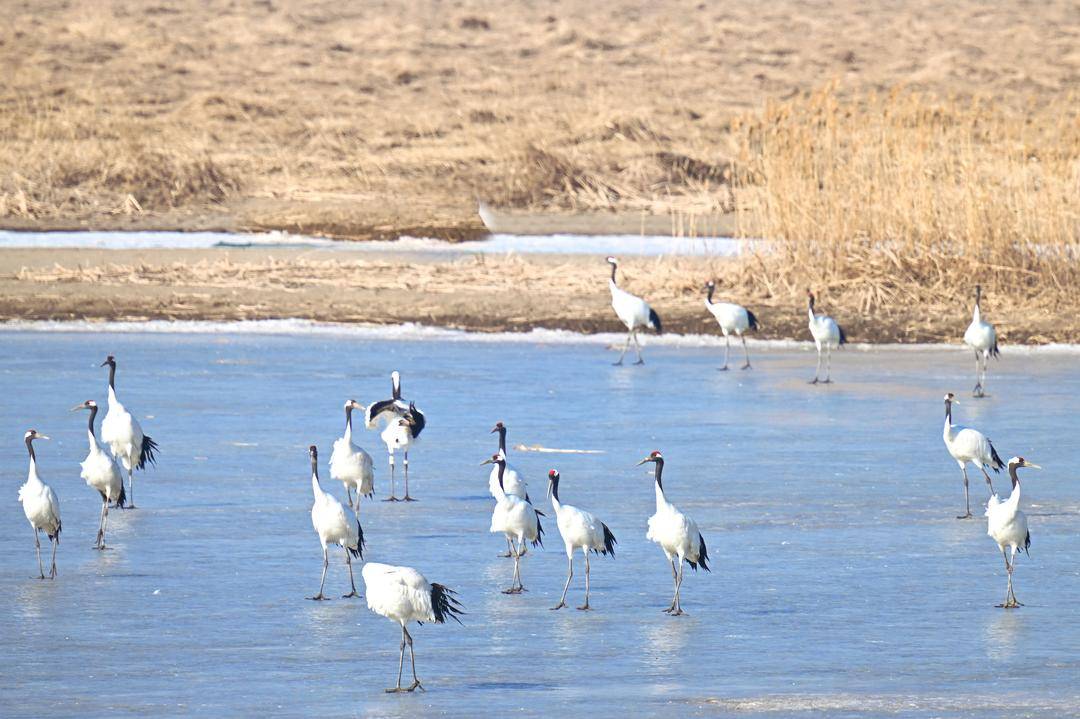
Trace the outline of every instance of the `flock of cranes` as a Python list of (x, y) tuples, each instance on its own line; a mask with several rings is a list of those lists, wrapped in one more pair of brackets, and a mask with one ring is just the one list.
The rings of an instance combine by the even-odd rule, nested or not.
[[(626, 342), (615, 365), (620, 365), (632, 341), (637, 354), (637, 364), (644, 364), (637, 333), (649, 329), (662, 334), (662, 324), (659, 316), (645, 300), (619, 287), (616, 280), (617, 258), (608, 256), (606, 260), (611, 267), (609, 286), (612, 307), (620, 321), (627, 327), (628, 332)], [(847, 344), (847, 337), (842, 327), (832, 317), (815, 313), (815, 295), (808, 289), (807, 294), (808, 327), (817, 352), (817, 366), (811, 384), (830, 384), (831, 352)], [(730, 351), (730, 335), (734, 334), (742, 340), (745, 361), (741, 369), (751, 369), (744, 333), (758, 329), (758, 321), (752, 311), (737, 303), (713, 301), (716, 285), (714, 281), (708, 281), (705, 287), (706, 294), (705, 307), (715, 318), (725, 339), (724, 363), (720, 370), (727, 370)], [(988, 359), (1000, 356), (995, 327), (982, 318), (980, 305), (982, 295), (981, 286), (977, 285), (972, 320), (963, 337), (964, 343), (974, 350), (976, 358), (976, 384), (972, 394), (977, 397), (984, 397)], [(825, 363), (825, 378), (820, 379), (823, 358)]]
[[(361, 499), (374, 497), (375, 475), (373, 458), (355, 442), (353, 413), (362, 413), (367, 430), (377, 430), (389, 456), (390, 494), (384, 501), (415, 501), (409, 489), (409, 453), (427, 424), (424, 413), (402, 396), (400, 373), (391, 373), (392, 397), (363, 406), (351, 398), (344, 403), (345, 424), (329, 458), (329, 476), (344, 486), (345, 504), (320, 485), (317, 445), (309, 446), (312, 496), (311, 521), (323, 551), (319, 591), (309, 599), (323, 601), (331, 545), (342, 547), (351, 585), (345, 598), (359, 597), (352, 560), (364, 561), (365, 536), (360, 521)], [(108, 367), (108, 410), (101, 424), (100, 438), (94, 426), (100, 408), (92, 398), (71, 409), (87, 412), (88, 454), (81, 464), (81, 476), (100, 496), (102, 504), (94, 548), (103, 551), (110, 509), (134, 508), (134, 472), (155, 463), (158, 447), (116, 396), (116, 359), (111, 355), (101, 364)], [(967, 464), (974, 464), (982, 473), (990, 490), (985, 512), (989, 534), (1002, 552), (1009, 579), (1003, 607), (1019, 607), (1012, 585), (1016, 554), (1031, 545), (1027, 520), (1020, 506), (1020, 469), (1039, 467), (1019, 456), (1003, 463), (990, 439), (977, 430), (952, 424), (955, 395), (945, 394), (944, 444), (963, 473), (965, 510), (960, 519), (972, 518)], [(398, 680), (391, 692), (409, 692), (422, 687), (417, 675), (410, 623), (458, 621), (464, 610), (452, 589), (429, 581), (414, 568), (366, 562), (361, 571), (368, 609), (401, 625)], [(481, 465), (491, 465), (487, 486), (494, 501), (489, 531), (506, 539), (506, 557), (513, 558), (513, 576), (505, 594), (523, 593), (522, 561), (531, 547), (543, 546), (545, 514), (534, 503), (524, 474), (508, 462), (506, 425), (499, 421), (490, 432), (498, 435), (498, 450)], [(672, 571), (673, 595), (664, 611), (674, 616), (682, 615), (681, 594), (685, 567), (710, 571), (708, 549), (698, 525), (668, 499), (663, 482), (665, 458), (655, 450), (637, 464), (652, 464), (656, 512), (648, 518), (646, 539), (660, 546)], [(561, 501), (561, 473), (551, 468), (547, 475), (547, 494), (567, 558), (567, 574), (561, 597), (552, 610), (563, 609), (574, 575), (574, 554), (580, 550), (584, 564), (584, 600), (578, 610), (590, 610), (591, 555), (614, 557), (617, 541), (611, 529), (595, 513)], [(32, 428), (23, 436), (29, 457), (28, 477), (17, 495), (34, 533), (40, 580), (47, 577), (42, 563), (40, 536), (44, 532), (53, 546), (48, 578), (57, 577), (56, 555), (62, 529), (58, 496), (40, 477), (34, 442), (49, 439)], [(661, 320), (645, 301), (616, 285), (617, 260), (610, 257), (612, 306), (629, 331), (617, 365), (633, 343), (642, 364), (637, 332), (647, 328), (661, 332)], [(723, 369), (727, 369), (731, 333), (743, 340), (745, 369), (751, 368), (744, 333), (758, 327), (754, 314), (738, 304), (713, 301), (715, 284), (709, 281), (705, 303), (727, 339)], [(846, 343), (845, 334), (833, 318), (815, 313), (815, 297), (808, 292), (808, 320), (819, 358), (813, 383), (830, 381), (830, 352)], [(978, 357), (975, 396), (984, 396), (986, 360), (998, 354), (995, 330), (980, 314), (981, 290), (977, 289), (973, 320), (964, 337)], [(1004, 501), (995, 494), (989, 468), (996, 472), (1007, 467), (1013, 490)], [(400, 500), (396, 493), (396, 454), (401, 452), (405, 492)], [(405, 648), (409, 648), (413, 679), (410, 685), (402, 686)], [(818, 380), (824, 358), (825, 378)]]

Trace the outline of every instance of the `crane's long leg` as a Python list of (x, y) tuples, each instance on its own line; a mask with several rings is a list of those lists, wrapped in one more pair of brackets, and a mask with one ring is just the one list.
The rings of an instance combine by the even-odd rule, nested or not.
[(351, 561), (351, 556), (348, 547), (343, 547), (345, 554), (345, 560), (347, 565), (350, 578), (351, 592), (345, 595), (341, 598), (350, 598), (359, 596), (355, 585), (353, 569)]
[(634, 344), (637, 357), (637, 361), (635, 364), (639, 365), (643, 365), (644, 361), (642, 356), (641, 349), (636, 333), (637, 329), (631, 331), (631, 335), (633, 339)]
[(965, 519), (972, 518), (973, 515), (970, 511), (969, 492), (969, 481), (966, 469), (966, 465), (962, 465), (963, 483), (965, 498), (966, 513), (963, 515), (957, 516), (958, 519)]
[(612, 366), (617, 366), (622, 365), (624, 357), (629, 348), (631, 339), (632, 332), (628, 331), (626, 341), (618, 359)]
[(418, 688), (424, 690), (421, 683), (417, 677), (415, 665), (415, 654), (413, 644), (413, 639), (409, 633), (405, 629), (405, 636), (409, 647), (411, 660), (411, 665), (413, 677), (413, 683), (406, 691), (411, 692)]
[(131, 509), (136, 509), (134, 498), (133, 488), (134, 484), (134, 462), (128, 469), (128, 481), (129, 489), (127, 495), (128, 502), (127, 503), (126, 508)]
[[(354, 504), (352, 494), (352, 486), (346, 483), (348, 505), (353, 508)], [(359, 489), (358, 492), (359, 494)]]
[(393, 693), (402, 692), (403, 690), (401, 686), (401, 677), (403, 669), (403, 660), (406, 643), (406, 639), (405, 638), (407, 634), (404, 624), (402, 622), (402, 636), (399, 648), (399, 671), (397, 677), (397, 682), (396, 687), (386, 689), (386, 693)]
[(725, 348), (724, 361), (723, 366), (719, 369), (722, 371), (728, 370), (728, 365), (730, 349), (730, 337), (725, 333)]
[(319, 592), (314, 596), (308, 598), (317, 601), (326, 599), (323, 592), (328, 565), (328, 551), (326, 546), (323, 546), (323, 552), (324, 560), (321, 579)]
[(565, 599), (573, 574), (573, 559), (572, 550), (568, 555), (568, 575), (566, 580), (561, 598), (558, 604), (551, 608), (551, 610), (557, 610), (566, 606)]
[(818, 377), (820, 372), (822, 360), (821, 346), (817, 346), (817, 363), (814, 377), (810, 384), (816, 384), (819, 382)]
[(51, 539), (52, 547), (51, 566), (49, 578), (53, 579), (57, 576), (56, 555), (58, 544), (58, 536), (56, 536)]
[(982, 370), (980, 382), (981, 392), (980, 396), (984, 396), (985, 390), (986, 379), (990, 357), (989, 352), (984, 352), (982, 360)]
[(1015, 568), (1015, 560), (1017, 552), (1016, 547), (1011, 547), (1011, 558), (1008, 564), (1008, 589), (1010, 602), (1006, 605), (1011, 608), (1016, 608), (1024, 605), (1016, 600), (1016, 598), (1013, 586), (1013, 572)]
[(825, 350), (826, 352), (826, 377), (823, 382), (827, 384), (831, 382), (831, 345), (827, 345)]
[(38, 528), (32, 526), (34, 532), (36, 553), (39, 567), (39, 579), (45, 579), (40, 551), (40, 533)]
[(390, 502), (400, 501), (396, 498), (395, 477), (395, 456), (393, 450), (388, 450), (388, 456), (391, 478), (391, 495), (383, 501), (392, 501)]
[(584, 611), (590, 609), (589, 603), (590, 587), (590, 569), (589, 554), (587, 549), (584, 550), (585, 560), (585, 603), (577, 608)]
[(979, 350), (975, 349), (976, 371), (976, 384), (973, 390), (973, 396), (977, 397), (981, 397), (983, 393), (981, 377), (982, 377), (981, 362), (982, 358)]
[(511, 541), (508, 537), (506, 538), (507, 544), (507, 549), (506, 553), (498, 556), (504, 558), (508, 558), (513, 557)]
[(94, 548), (100, 550), (104, 550), (104, 525), (108, 510), (108, 502), (107, 498), (103, 497), (102, 507), (99, 519), (99, 526)]
[(744, 370), (751, 368), (751, 365), (748, 354), (748, 349), (745, 336), (740, 335), (740, 336), (744, 350), (744, 354), (745, 364), (740, 368)]
[(994, 493), (991, 477), (986, 470), (985, 466), (980, 463), (979, 466), (985, 478), (989, 488), (990, 495), (993, 495)]
[(404, 468), (405, 484), (405, 492), (404, 501), (417, 501), (410, 497), (409, 490), (409, 486), (408, 482), (409, 474), (409, 468), (408, 449), (405, 449), (404, 454), (404, 460), (403, 464)]
[[(676, 566), (674, 560), (670, 560), (674, 585), (677, 593), (677, 586), (678, 580)], [(670, 606), (662, 611), (669, 614), (675, 610), (676, 602), (676, 596), (673, 592), (673, 597)]]
[[(524, 588), (521, 582), (520, 575), (520, 558), (523, 553), (518, 545), (514, 545), (514, 573), (511, 587), (502, 592), (506, 594), (514, 594), (523, 592)], [(524, 546), (524, 541), (522, 538), (517, 544)]]
[(685, 562), (680, 562), (679, 567), (678, 576), (676, 584), (675, 601), (675, 608), (671, 615), (673, 616), (677, 616), (685, 614), (681, 608), (681, 586), (684, 574)]

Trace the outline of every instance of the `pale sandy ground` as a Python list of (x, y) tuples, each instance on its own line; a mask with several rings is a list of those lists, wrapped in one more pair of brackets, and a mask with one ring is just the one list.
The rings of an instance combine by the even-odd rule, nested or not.
[[(480, 331), (526, 331), (536, 326), (588, 332), (623, 330), (610, 308), (606, 265), (600, 257), (559, 255), (451, 257), (430, 254), (251, 248), (234, 250), (0, 250), (0, 320), (25, 319), (154, 319), (225, 320), (291, 318), (384, 324), (410, 322)], [(625, 258), (620, 266), (622, 286), (647, 297), (662, 318), (667, 332), (717, 334), (719, 329), (702, 305), (704, 281), (715, 275), (725, 261), (697, 257), (662, 261), (651, 258)], [(877, 313), (837, 316), (854, 342), (959, 341), (970, 317), (968, 308), (958, 303), (954, 311), (926, 314), (917, 307), (894, 306)], [(983, 305), (1005, 343), (1073, 341), (1080, 336), (1080, 320), (1049, 316), (1038, 318), (1002, 315), (990, 297)], [(757, 337), (808, 339), (804, 305), (756, 300), (751, 305), (763, 326)]]

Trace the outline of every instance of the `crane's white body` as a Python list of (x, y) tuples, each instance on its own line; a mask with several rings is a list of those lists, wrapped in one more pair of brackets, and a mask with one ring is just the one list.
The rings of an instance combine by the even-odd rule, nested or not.
[(352, 592), (345, 597), (357, 596), (350, 556), (359, 556), (362, 548), (362, 532), (355, 513), (330, 494), (322, 489), (314, 465), (311, 480), (314, 501), (311, 511), (312, 525), (318, 535), (324, 558), (321, 583), (319, 593), (312, 599), (323, 599), (323, 589), (328, 563), (328, 546), (335, 544), (341, 546), (345, 551), (345, 559), (349, 569)]
[(31, 450), (27, 481), (18, 489), (18, 498), (22, 506), (24, 514), (34, 531), (40, 578), (45, 578), (41, 561), (39, 532), (44, 532), (53, 544), (50, 578), (56, 578), (56, 550), (62, 528), (59, 500), (55, 492), (39, 476), (34, 455)]
[(976, 384), (973, 392), (973, 396), (980, 397), (984, 395), (984, 387), (989, 357), (997, 357), (999, 353), (996, 331), (993, 325), (982, 318), (980, 306), (981, 288), (977, 288), (976, 299), (972, 315), (972, 320), (964, 334), (964, 343), (969, 347), (974, 350), (976, 359)]
[[(497, 482), (496, 487), (496, 504), (493, 510), (489, 532), (502, 535), (507, 539), (511, 555), (514, 559), (514, 572), (511, 586), (503, 593), (514, 594), (524, 591), (520, 576), (520, 558), (527, 553), (527, 542), (532, 542), (534, 546), (542, 542), (542, 527), (539, 520), (540, 514), (529, 501), (521, 497), (507, 494)], [(505, 457), (500, 453), (487, 462), (493, 462), (497, 471), (505, 466)]]
[(551, 495), (552, 506), (556, 514), (558, 530), (563, 541), (568, 563), (568, 574), (561, 599), (553, 609), (558, 609), (566, 606), (565, 601), (567, 591), (573, 576), (573, 555), (575, 550), (580, 549), (584, 557), (586, 572), (586, 586), (585, 603), (577, 609), (586, 610), (590, 609), (589, 601), (590, 587), (590, 570), (589, 551), (613, 555), (615, 539), (606, 525), (591, 513), (572, 505), (561, 503), (558, 494), (558, 473), (552, 470), (553, 481)]
[(846, 342), (843, 330), (834, 319), (826, 315), (815, 315), (813, 296), (811, 296), (808, 308), (808, 326), (816, 347), (817, 355), (817, 366), (812, 384), (817, 384), (822, 362), (823, 352), (825, 357), (826, 367), (826, 377), (823, 383), (831, 383), (831, 351), (838, 348)]
[(92, 407), (87, 431), (88, 441), (88, 454), (81, 464), (81, 476), (89, 486), (97, 491), (103, 499), (95, 547), (100, 550), (106, 549), (104, 540), (107, 523), (109, 503), (113, 503), (122, 508), (125, 500), (124, 484), (121, 471), (114, 458), (99, 444), (95, 435), (93, 425), (97, 410), (96, 404), (89, 401), (76, 409)]
[(987, 471), (987, 466), (997, 471), (1003, 466), (990, 440), (979, 430), (952, 424), (951, 404), (955, 402), (951, 395), (946, 400), (946, 411), (943, 429), (943, 440), (950, 455), (957, 463), (962, 471), (965, 496), (966, 513), (958, 518), (970, 518), (969, 481), (966, 469), (967, 463), (972, 463), (984, 474), (989, 490), (993, 494), (992, 481)]
[(1021, 492), (1017, 471), (1019, 467), (1039, 467), (1021, 458), (1013, 457), (1009, 462), (1008, 467), (1013, 486), (1010, 496), (1002, 502), (996, 493), (991, 496), (987, 504), (985, 514), (987, 518), (987, 534), (994, 540), (1002, 554), (1008, 576), (1007, 594), (1004, 603), (998, 606), (1006, 608), (1014, 608), (1022, 605), (1016, 599), (1013, 587), (1013, 574), (1016, 556), (1019, 551), (1027, 551), (1030, 544), (1030, 534), (1026, 515), (1019, 507)]
[(699, 566), (709, 572), (707, 547), (695, 521), (683, 513), (673, 504), (667, 500), (662, 486), (661, 475), (663, 468), (663, 459), (657, 451), (641, 462), (653, 461), (656, 463), (654, 484), (656, 511), (649, 519), (646, 538), (660, 546), (671, 566), (675, 588), (671, 605), (663, 611), (676, 615), (684, 614), (681, 608), (681, 588), (685, 564), (689, 564), (696, 571)]
[(101, 425), (102, 439), (116, 458), (129, 474), (138, 466), (142, 451), (144, 434), (138, 421), (117, 398), (113, 387), (108, 388), (108, 409)]
[(658, 315), (645, 300), (622, 289), (617, 285), (615, 277), (617, 264), (614, 258), (610, 257), (606, 259), (613, 268), (609, 280), (609, 286), (612, 307), (620, 321), (626, 326), (628, 331), (627, 338), (616, 365), (620, 365), (632, 340), (634, 344), (638, 360), (636, 364), (643, 364), (640, 345), (637, 336), (638, 329), (653, 329), (659, 333), (663, 330)]
[(695, 521), (683, 513), (673, 504), (667, 501), (663, 489), (659, 486), (655, 486), (656, 502), (656, 512), (649, 518), (646, 538), (661, 546), (669, 562), (673, 562), (677, 559), (679, 564), (685, 561), (696, 564), (699, 560), (701, 545), (701, 534)]
[(390, 471), (391, 495), (386, 501), (397, 501), (395, 485), (395, 455), (398, 450), (404, 453), (403, 464), (406, 488), (404, 501), (414, 501), (409, 492), (409, 450), (417, 442), (426, 422), (423, 413), (412, 404), (402, 399), (401, 395), (400, 374), (395, 370), (391, 375), (392, 383), (392, 399), (370, 403), (365, 413), (365, 423), (368, 429), (376, 429), (381, 421), (385, 424), (379, 436), (387, 448)]
[(743, 306), (735, 303), (723, 302), (713, 302), (712, 298), (716, 285), (711, 281), (706, 286), (708, 294), (704, 302), (705, 306), (717, 321), (725, 338), (725, 348), (724, 363), (721, 369), (727, 370), (730, 351), (730, 335), (735, 334), (741, 339), (744, 349), (745, 362), (742, 369), (747, 369), (751, 368), (744, 333), (751, 329), (756, 329), (757, 321), (753, 314)]
[(422, 574), (413, 568), (369, 562), (364, 565), (362, 571), (367, 605), (370, 610), (403, 626), (411, 622), (433, 622), (435, 619), (431, 596), (432, 586)]
[(355, 510), (359, 511), (360, 500), (362, 496), (372, 496), (374, 489), (374, 479), (373, 460), (367, 452), (353, 442), (351, 410), (347, 409), (347, 419), (343, 436), (335, 441), (329, 463), (330, 476), (344, 485), (351, 506), (351, 493), (354, 488), (357, 492), (357, 496)]
[(113, 457), (103, 448), (99, 444), (93, 434), (88, 430), (88, 442), (89, 448), (87, 456), (81, 463), (81, 478), (85, 480), (87, 485), (99, 492), (108, 502), (117, 503), (123, 491), (123, 479), (120, 468)]
[[(429, 582), (423, 574), (412, 568), (369, 562), (362, 569), (367, 605), (370, 610), (399, 624), (402, 632), (399, 659), (399, 669), (396, 687), (386, 690), (390, 692), (409, 692), (422, 687), (416, 673), (413, 640), (406, 627), (409, 622), (425, 622), (444, 623), (447, 618), (457, 619), (462, 610), (459, 603), (453, 598), (453, 592), (442, 585)], [(401, 682), (404, 652), (406, 644), (410, 649), (412, 664), (413, 682), (411, 686), (402, 689)]]

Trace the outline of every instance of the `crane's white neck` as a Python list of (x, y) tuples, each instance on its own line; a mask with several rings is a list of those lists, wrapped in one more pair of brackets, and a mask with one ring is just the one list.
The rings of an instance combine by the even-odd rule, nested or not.
[(111, 382), (108, 388), (108, 400), (110, 407), (119, 404), (116, 395), (115, 390)]

